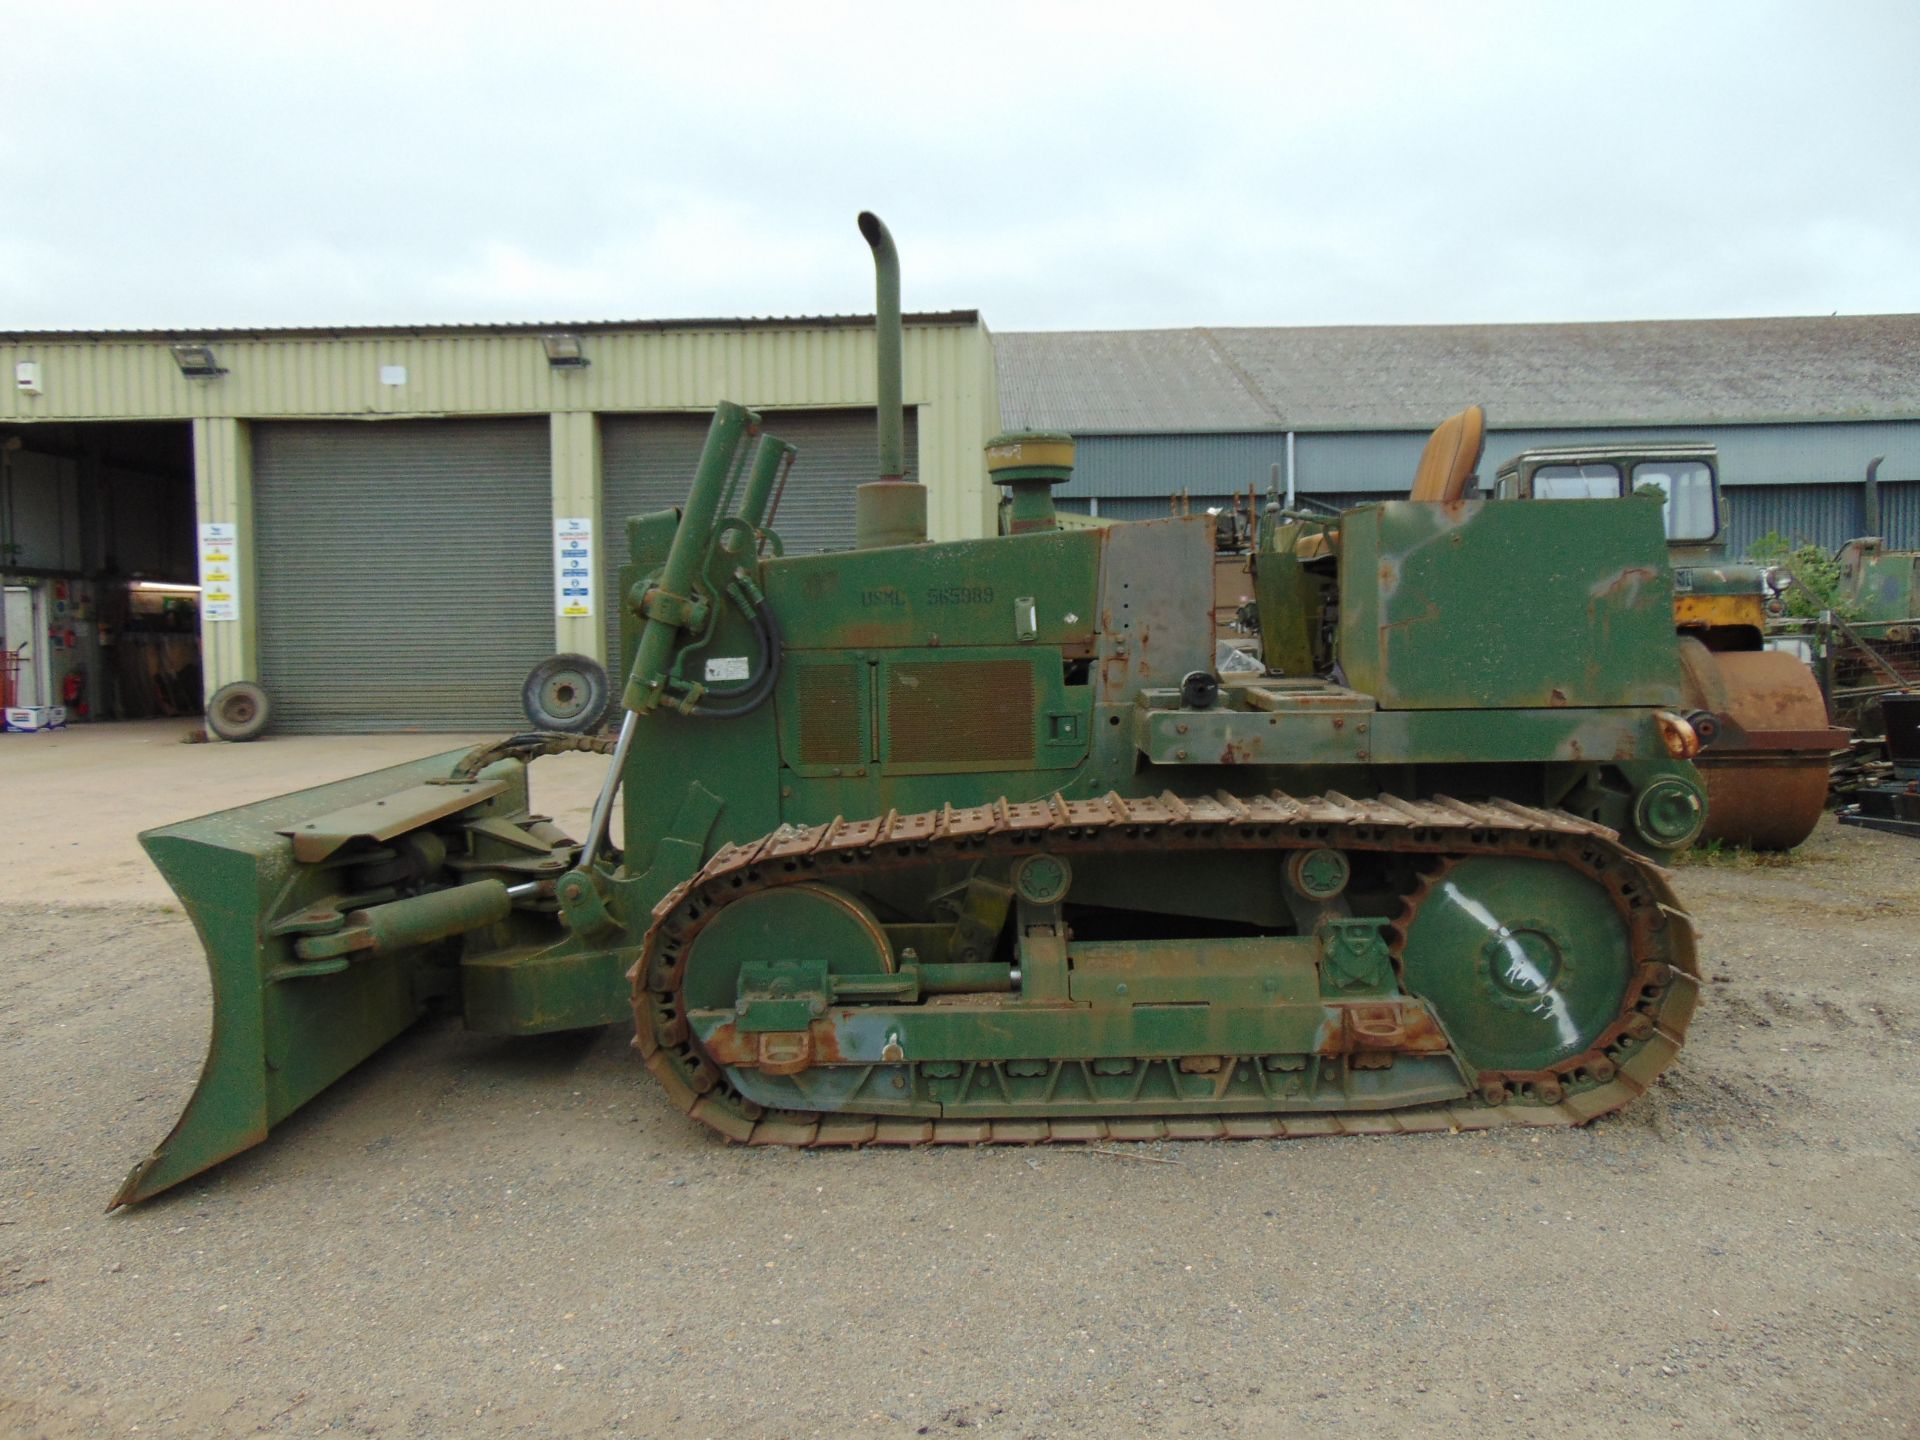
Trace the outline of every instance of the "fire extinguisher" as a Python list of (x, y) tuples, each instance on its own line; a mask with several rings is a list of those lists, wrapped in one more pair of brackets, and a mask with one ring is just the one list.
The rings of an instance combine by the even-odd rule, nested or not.
[(63, 703), (70, 713), (82, 719), (87, 718), (88, 710), (83, 698), (85, 683), (84, 671), (74, 670), (67, 673), (63, 679), (61, 689)]

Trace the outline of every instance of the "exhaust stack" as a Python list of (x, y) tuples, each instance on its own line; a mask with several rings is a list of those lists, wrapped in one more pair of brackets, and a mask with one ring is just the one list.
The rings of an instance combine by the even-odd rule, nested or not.
[(858, 218), (859, 229), (872, 250), (875, 265), (878, 393), (879, 480), (860, 485), (856, 491), (856, 547), (866, 549), (921, 543), (927, 539), (925, 487), (906, 479), (902, 366), (903, 334), (900, 303), (900, 276), (897, 252), (887, 227), (874, 213), (863, 211)]
[(1883, 536), (1881, 498), (1877, 476), (1878, 471), (1885, 457), (1878, 456), (1869, 461), (1866, 471), (1863, 500), (1864, 522), (1864, 533), (1868, 536)]

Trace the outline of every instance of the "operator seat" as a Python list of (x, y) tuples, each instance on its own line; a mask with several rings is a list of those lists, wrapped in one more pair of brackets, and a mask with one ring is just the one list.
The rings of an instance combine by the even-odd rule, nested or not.
[(1409, 497), (1413, 501), (1446, 503), (1461, 499), (1475, 474), (1484, 450), (1486, 427), (1485, 407), (1473, 405), (1442, 422), (1432, 433), (1423, 451)]

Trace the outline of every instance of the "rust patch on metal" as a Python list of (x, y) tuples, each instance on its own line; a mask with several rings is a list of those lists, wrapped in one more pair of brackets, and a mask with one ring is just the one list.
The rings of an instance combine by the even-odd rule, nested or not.
[(1338, 1023), (1328, 1026), (1318, 1053), (1326, 1057), (1359, 1056), (1371, 1053), (1389, 1056), (1394, 1053), (1421, 1054), (1444, 1053), (1450, 1045), (1426, 1007), (1395, 1000), (1343, 1002), (1337, 1005)]
[(797, 1074), (812, 1066), (845, 1063), (837, 1029), (830, 1020), (815, 1020), (806, 1031), (790, 1031), (742, 1033), (732, 1021), (717, 1028), (703, 1046), (709, 1056), (718, 1065), (758, 1069), (777, 1075)]
[(1654, 717), (1664, 746), (1669, 756), (1676, 759), (1691, 759), (1701, 751), (1699, 738), (1692, 725), (1682, 717), (1666, 710), (1658, 710)]
[(1690, 701), (1700, 693), (1720, 702), (1716, 708), (1721, 734), (1696, 760), (1709, 800), (1704, 837), (1766, 848), (1790, 848), (1809, 836), (1824, 809), (1828, 782), (1827, 752), (1844, 746), (1846, 732), (1829, 728), (1824, 699), (1807, 665), (1784, 651), (1710, 652), (1700, 649), (1692, 654)]
[(1589, 592), (1594, 601), (1606, 600), (1618, 595), (1624, 596), (1629, 604), (1638, 600), (1642, 587), (1650, 585), (1659, 578), (1659, 571), (1651, 566), (1638, 565), (1626, 567), (1612, 575), (1595, 582)]

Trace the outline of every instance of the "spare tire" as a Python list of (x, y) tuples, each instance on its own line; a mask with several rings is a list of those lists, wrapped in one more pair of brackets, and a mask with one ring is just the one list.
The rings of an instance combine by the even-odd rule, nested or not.
[(570, 733), (591, 733), (599, 728), (610, 702), (610, 688), (606, 670), (591, 657), (563, 652), (540, 663), (529, 674), (523, 686), (523, 707), (531, 724), (537, 729)]
[(270, 713), (269, 699), (263, 688), (249, 680), (229, 684), (217, 690), (208, 703), (206, 713), (208, 728), (221, 739), (233, 742), (249, 741), (258, 737), (267, 725)]

